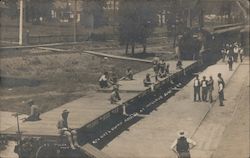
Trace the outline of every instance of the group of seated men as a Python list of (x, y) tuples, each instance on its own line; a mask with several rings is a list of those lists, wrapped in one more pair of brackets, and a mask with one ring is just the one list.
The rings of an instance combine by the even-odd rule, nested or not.
[(153, 60), (153, 68), (155, 75), (156, 80), (158, 79), (158, 75), (161, 79), (162, 78), (166, 77), (169, 73), (169, 70), (170, 66), (168, 63), (167, 65), (164, 59), (158, 60), (160, 59), (156, 58)]

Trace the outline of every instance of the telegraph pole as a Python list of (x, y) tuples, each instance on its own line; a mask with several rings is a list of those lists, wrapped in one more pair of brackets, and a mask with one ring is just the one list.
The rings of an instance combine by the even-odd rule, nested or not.
[(77, 42), (77, 0), (74, 0), (74, 42)]
[(24, 4), (23, 0), (20, 0), (20, 10), (19, 25), (19, 45), (23, 45), (23, 2)]

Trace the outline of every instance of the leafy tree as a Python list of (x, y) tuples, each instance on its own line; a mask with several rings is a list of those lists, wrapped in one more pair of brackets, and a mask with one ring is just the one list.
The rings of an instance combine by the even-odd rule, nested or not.
[(6, 0), (3, 2), (5, 2), (8, 8), (6, 11), (7, 16), (11, 17), (12, 19), (17, 17), (18, 15), (18, 7), (17, 3), (18, 5), (18, 0)]
[(93, 26), (96, 27), (100, 26), (104, 24), (104, 16), (103, 18), (104, 13), (104, 9), (103, 9), (106, 4), (106, 1), (104, 0), (83, 0), (82, 7), (83, 13), (88, 16), (92, 16), (93, 18), (94, 23)]
[(134, 54), (134, 50), (136, 42), (137, 43), (142, 44), (144, 49), (144, 52), (146, 52), (146, 47), (147, 39), (153, 32), (154, 28), (156, 25), (156, 13), (152, 5), (153, 1), (137, 0), (123, 0), (125, 1), (120, 1), (119, 12), (118, 10), (119, 22), (119, 28), (118, 26), (120, 44), (122, 45), (126, 45), (126, 55), (128, 52), (128, 48), (130, 44), (132, 48), (132, 49), (131, 53)]
[(42, 17), (45, 21), (49, 21), (51, 18), (51, 11), (53, 7), (53, 4), (54, 0), (27, 0), (26, 5), (26, 21), (28, 22), (30, 20), (35, 23), (37, 23), (39, 22), (39, 18)]

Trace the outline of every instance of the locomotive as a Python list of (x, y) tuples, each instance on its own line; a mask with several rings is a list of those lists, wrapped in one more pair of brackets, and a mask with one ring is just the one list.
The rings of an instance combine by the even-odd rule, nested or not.
[(185, 60), (200, 60), (205, 64), (214, 63), (219, 58), (221, 54), (220, 51), (223, 46), (227, 43), (232, 43), (236, 41), (240, 41), (240, 30), (242, 29), (243, 25), (244, 24), (228, 24), (230, 25), (226, 25), (213, 28), (213, 30), (209, 30), (205, 28), (193, 28), (186, 31), (181, 35), (179, 37), (177, 41), (177, 46), (179, 47), (180, 55), (180, 59)]

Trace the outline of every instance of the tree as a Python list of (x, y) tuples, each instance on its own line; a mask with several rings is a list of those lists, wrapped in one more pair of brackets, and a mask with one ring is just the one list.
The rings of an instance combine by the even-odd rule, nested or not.
[(119, 9), (118, 13), (119, 19), (119, 28), (118, 26), (120, 44), (122, 45), (126, 45), (126, 55), (128, 52), (128, 48), (130, 44), (132, 49), (131, 53), (134, 54), (134, 50), (136, 42), (137, 43), (142, 44), (144, 49), (144, 52), (146, 52), (146, 47), (147, 39), (153, 32), (155, 25), (156, 27), (156, 23), (157, 15), (155, 9), (153, 8), (152, 1), (136, 0), (128, 0), (124, 1), (120, 1)]
[(6, 11), (7, 16), (8, 16), (13, 19), (14, 17), (15, 19), (18, 15), (18, 5), (17, 5), (19, 1), (17, 0), (7, 0), (3, 1), (5, 2), (8, 8)]
[(51, 11), (53, 8), (53, 4), (54, 0), (27, 0), (26, 3), (26, 20), (28, 23), (31, 19), (31, 21), (36, 23), (39, 22), (39, 18), (42, 17), (45, 21), (49, 21), (51, 18)]
[(85, 16), (92, 17), (93, 19), (93, 27), (98, 27), (104, 24), (104, 16), (103, 18), (104, 13), (104, 9), (103, 9), (106, 4), (106, 1), (104, 0), (83, 0), (82, 7), (83, 12)]

